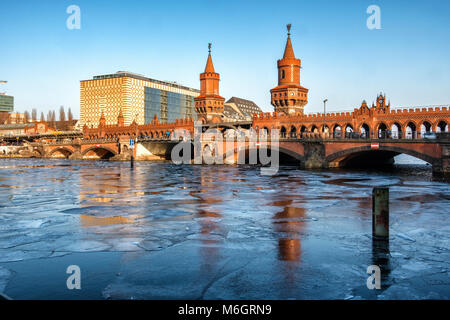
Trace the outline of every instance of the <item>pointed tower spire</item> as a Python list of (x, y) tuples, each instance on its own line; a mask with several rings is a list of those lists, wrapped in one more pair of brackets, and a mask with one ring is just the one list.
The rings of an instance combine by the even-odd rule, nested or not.
[(295, 59), (295, 55), (293, 49), (290, 37), (291, 24), (288, 24), (287, 26), (288, 34), (288, 38), (287, 40), (285, 49), (283, 58), (286, 59)]
[(207, 61), (204, 73), (215, 73), (214, 66), (212, 61), (211, 52), (211, 43), (209, 43), (208, 46), (208, 50), (209, 52)]

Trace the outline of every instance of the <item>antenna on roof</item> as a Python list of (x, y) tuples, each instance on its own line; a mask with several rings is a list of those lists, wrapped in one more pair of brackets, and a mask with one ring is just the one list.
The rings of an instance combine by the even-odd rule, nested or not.
[(211, 53), (211, 49), (212, 45), (211, 43), (208, 43), (208, 49), (209, 53)]

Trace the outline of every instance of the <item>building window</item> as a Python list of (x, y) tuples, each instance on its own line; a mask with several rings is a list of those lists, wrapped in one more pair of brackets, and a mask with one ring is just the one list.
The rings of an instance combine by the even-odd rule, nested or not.
[(285, 77), (285, 70), (282, 70), (282, 79), (286, 78)]

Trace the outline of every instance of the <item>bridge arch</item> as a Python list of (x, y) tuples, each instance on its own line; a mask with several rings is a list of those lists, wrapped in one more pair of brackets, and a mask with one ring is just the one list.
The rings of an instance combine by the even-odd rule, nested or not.
[(74, 152), (70, 149), (65, 147), (58, 147), (50, 151), (49, 156), (49, 157), (54, 158), (69, 158), (73, 153)]
[(332, 127), (333, 132), (340, 131), (342, 131), (342, 125), (338, 123), (335, 123)]
[(404, 126), (405, 138), (409, 139), (413, 139), (417, 137), (417, 129), (418, 127), (416, 122), (411, 120), (407, 122), (405, 122)]
[(388, 129), (388, 127), (385, 122), (382, 121), (378, 123), (376, 127), (377, 137), (378, 138), (384, 138), (386, 137), (386, 133)]
[(395, 139), (403, 138), (402, 137), (402, 126), (397, 122), (393, 122), (390, 126), (391, 133), (391, 137)]
[[(284, 162), (283, 161), (292, 163), (294, 162), (298, 164), (305, 161), (305, 159), (303, 155), (299, 153), (284, 147), (280, 146), (273, 148), (269, 143), (268, 148), (270, 150), (277, 150), (280, 156), (280, 162)], [(246, 164), (248, 164), (248, 156), (251, 151), (256, 152), (259, 164), (259, 147), (253, 148), (250, 148), (247, 144), (244, 149), (240, 151), (245, 152)], [(237, 155), (239, 150), (238, 148), (234, 148), (223, 154), (223, 158), (224, 160), (234, 155)]]
[(280, 136), (281, 138), (285, 138), (286, 137), (287, 129), (286, 130), (285, 126), (281, 126), (280, 132)]
[(348, 133), (353, 132), (354, 130), (353, 126), (349, 123), (348, 122), (345, 126), (345, 132)]
[(381, 155), (386, 157), (386, 159), (391, 159), (396, 156), (400, 154), (405, 154), (417, 158), (431, 164), (439, 163), (439, 159), (424, 153), (418, 152), (417, 151), (401, 147), (385, 146), (381, 146), (377, 149), (372, 149), (370, 144), (365, 146), (351, 148), (336, 152), (327, 156), (326, 161), (330, 163), (335, 162), (339, 163), (339, 166), (345, 166), (349, 160), (354, 159), (359, 156), (363, 156), (366, 155), (372, 159), (376, 160), (376, 157), (372, 157), (375, 155)]
[(319, 132), (319, 130), (317, 126), (315, 125), (313, 125), (311, 126), (309, 131), (315, 133)]
[(419, 127), (421, 134), (428, 133), (432, 132), (432, 122), (428, 120), (424, 120), (420, 122), (420, 126)]
[(31, 151), (31, 158), (37, 158), (44, 157), (45, 155), (45, 151), (40, 148), (34, 147)]
[(371, 134), (371, 130), (369, 125), (367, 123), (363, 122), (359, 127), (359, 131), (364, 137), (369, 138)]
[(290, 129), (290, 134), (288, 135), (292, 138), (296, 138), (297, 136), (297, 130), (295, 126), (293, 124)]
[(82, 154), (83, 158), (88, 159), (108, 159), (118, 154), (117, 153), (116, 151), (108, 147), (104, 146), (92, 146), (82, 152)]
[(449, 131), (449, 127), (447, 122), (444, 120), (437, 120), (434, 126), (435, 130), (433, 131), (438, 132), (447, 132)]

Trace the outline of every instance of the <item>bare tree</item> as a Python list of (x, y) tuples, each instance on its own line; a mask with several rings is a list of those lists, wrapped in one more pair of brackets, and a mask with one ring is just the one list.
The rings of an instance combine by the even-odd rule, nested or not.
[(48, 111), (47, 116), (47, 122), (49, 127), (53, 127), (53, 113), (52, 111)]
[(32, 121), (35, 122), (37, 121), (37, 110), (34, 108), (33, 107), (31, 114)]
[(58, 119), (57, 121), (56, 111), (53, 111), (53, 116), (52, 116), (55, 130), (56, 129), (58, 129), (57, 124), (58, 126)]
[(66, 117), (65, 113), (64, 106), (61, 106), (59, 112), (59, 121), (62, 121), (60, 122), (66, 121)]
[(56, 129), (56, 113), (53, 109), (52, 113), (51, 118), (52, 127)]
[(40, 121), (43, 122), (45, 121), (45, 116), (43, 112), (41, 112)]
[(69, 106), (68, 113), (68, 120), (71, 122), (73, 119), (73, 115), (70, 107)]
[(24, 116), (23, 120), (25, 124), (29, 122), (30, 116), (29, 112), (27, 111), (24, 112)]

